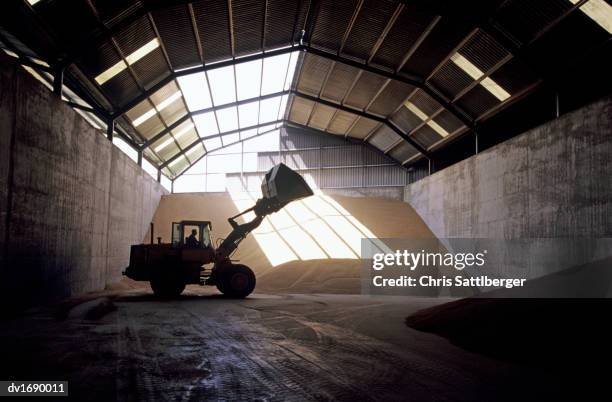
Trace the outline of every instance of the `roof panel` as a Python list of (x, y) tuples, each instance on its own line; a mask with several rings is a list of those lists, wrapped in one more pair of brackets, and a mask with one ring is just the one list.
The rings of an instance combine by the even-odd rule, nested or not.
[(289, 115), (289, 119), (294, 122), (299, 124), (306, 125), (312, 109), (314, 105), (314, 102), (298, 97), (294, 96), (291, 109)]
[(373, 120), (367, 118), (359, 117), (357, 121), (353, 126), (347, 135), (353, 138), (363, 139), (369, 135), (376, 127), (377, 127), (381, 124)]
[(494, 18), (501, 27), (518, 41), (522, 43), (530, 41), (538, 32), (546, 27), (571, 8), (573, 4), (568, 0), (551, 0), (543, 1), (521, 0), (509, 0), (502, 5)]
[(311, 95), (318, 96), (326, 76), (332, 64), (330, 60), (310, 54), (306, 54), (303, 62), (302, 69), (297, 88), (300, 91)]
[(510, 53), (484, 31), (479, 30), (457, 51), (466, 58), (478, 68), (485, 73), (497, 64), (510, 55)]
[(434, 86), (446, 96), (453, 99), (463, 90), (473, 83), (474, 79), (471, 77), (456, 64), (449, 60), (443, 64), (443, 65), (429, 80)]
[(196, 65), (201, 63), (199, 53), (188, 7), (183, 4), (158, 10), (153, 12), (153, 17), (160, 36), (164, 44), (173, 69), (179, 69)]
[(358, 58), (365, 61), (369, 58), (370, 53), (378, 39), (382, 33), (394, 12), (398, 6), (397, 2), (388, 0), (365, 0), (347, 39), (343, 52), (348, 55)]
[(432, 119), (435, 122), (449, 133), (453, 133), (463, 127), (465, 127), (461, 121), (450, 112), (446, 110), (444, 110)]
[(477, 85), (469, 91), (457, 101), (457, 104), (474, 118), (479, 117), (492, 108), (500, 103), (498, 99), (493, 96), (493, 95), (480, 85)]
[(374, 113), (385, 116), (388, 116), (393, 113), (414, 90), (416, 87), (394, 80), (390, 80), (383, 90), (368, 109), (368, 111)]
[(262, 36), (264, 20), (264, 16), (266, 3), (258, 0), (233, 0), (230, 2), (232, 9), (233, 25), (233, 29), (235, 41), (235, 55), (239, 56), (256, 52), (262, 49)]
[(411, 137), (419, 144), (426, 149), (430, 148), (434, 144), (443, 139), (443, 137), (432, 128), (428, 125), (424, 125), (415, 132)]
[(346, 104), (363, 110), (370, 102), (385, 82), (385, 78), (379, 75), (364, 71), (351, 91), (346, 100)]
[(403, 140), (402, 142), (389, 151), (389, 156), (396, 160), (400, 163), (402, 163), (411, 158), (420, 154), (413, 146)]
[(367, 140), (377, 148), (384, 152), (391, 146), (397, 142), (401, 139), (392, 129), (385, 125), (383, 125)]
[(200, 41), (202, 45), (204, 59), (206, 63), (232, 58), (229, 28), (228, 1), (224, 0), (201, 0), (193, 3), (192, 4)]
[(384, 39), (379, 49), (372, 60), (374, 63), (394, 69), (398, 68), (402, 60), (407, 54), (412, 47), (424, 33), (426, 29), (436, 16), (431, 14), (424, 13), (416, 7), (408, 5), (402, 11)]
[(419, 90), (408, 100), (424, 113), (429, 117), (442, 108), (442, 106), (422, 90)]
[(145, 89), (149, 89), (163, 79), (167, 77), (171, 73), (167, 65), (166, 60), (161, 49), (158, 48), (145, 56), (136, 63), (131, 66), (139, 81)]
[(343, 111), (339, 110), (334, 117), (328, 128), (328, 132), (335, 134), (345, 135), (351, 127), (358, 117), (357, 115)]
[(309, 126), (313, 127), (320, 130), (325, 131), (333, 116), (336, 109), (328, 106), (327, 105), (317, 104), (312, 114), (309, 124)]
[(447, 17), (442, 17), (418, 48), (412, 55), (406, 64), (402, 69), (402, 72), (422, 77), (428, 77), (433, 71), (469, 33), (473, 28), (473, 24), (463, 19), (455, 19)]
[(359, 71), (360, 70), (342, 63), (335, 63), (326, 83), (324, 90), (322, 92), (321, 97), (337, 102), (341, 102), (346, 95)]
[(357, 0), (323, 0), (320, 5), (319, 12), (317, 15), (314, 30), (310, 38), (311, 45), (330, 50), (335, 52), (339, 50), (340, 44), (346, 30), (357, 5)]
[(402, 106), (391, 118), (390, 120), (397, 125), (400, 129), (406, 133), (410, 132), (423, 123), (423, 120), (405, 107)]
[(114, 39), (122, 52), (126, 56), (138, 50), (157, 37), (149, 21), (147, 16), (142, 16), (118, 32), (114, 37)]
[(301, 8), (301, 3), (308, 3), (295, 0), (267, 0), (267, 8), (265, 30), (265, 37), (264, 46), (266, 49), (275, 48), (291, 44), (293, 37), (293, 25), (296, 14)]

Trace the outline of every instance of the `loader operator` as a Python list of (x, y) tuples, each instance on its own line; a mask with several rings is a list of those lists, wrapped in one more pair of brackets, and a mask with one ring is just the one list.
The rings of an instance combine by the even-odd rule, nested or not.
[(189, 248), (198, 248), (200, 245), (200, 243), (197, 239), (197, 230), (193, 229), (190, 236), (186, 239), (186, 247)]

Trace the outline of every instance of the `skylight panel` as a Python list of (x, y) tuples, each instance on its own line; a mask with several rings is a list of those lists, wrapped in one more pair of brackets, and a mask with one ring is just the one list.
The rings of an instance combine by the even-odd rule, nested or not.
[(157, 111), (161, 111), (177, 100), (181, 98), (181, 91), (176, 91), (176, 92), (172, 94), (157, 105), (156, 106)]
[(243, 131), (240, 132), (240, 136), (241, 140), (246, 140), (244, 139), (250, 138), (256, 135), (257, 135), (257, 129), (255, 128), (253, 129), (251, 129)]
[(100, 85), (101, 85), (127, 68), (127, 64), (122, 60), (117, 63), (106, 70), (97, 76), (95, 77), (95, 81)]
[(233, 102), (235, 102), (235, 93), (234, 66), (229, 66), (227, 67), (219, 68), (208, 71), (208, 77), (211, 88), (213, 104), (217, 106)]
[(181, 91), (179, 90), (169, 96), (161, 102), (155, 107), (149, 110), (137, 118), (132, 122), (135, 128), (150, 118), (158, 112), (162, 111), (174, 102), (181, 98)]
[(132, 65), (150, 53), (154, 50), (160, 46), (159, 42), (157, 38), (153, 39), (132, 53), (125, 57), (128, 65)]
[[(186, 156), (191, 159), (191, 158), (195, 156), (197, 152), (201, 152), (203, 150), (198, 146), (194, 146), (194, 147), (190, 149), (190, 150), (186, 152)], [(197, 156), (196, 157), (197, 159)]]
[(445, 137), (449, 135), (448, 131), (442, 127), (436, 122), (433, 120), (429, 120), (426, 124), (443, 137)]
[(238, 129), (238, 124), (237, 107), (228, 108), (217, 110), (217, 120), (219, 124), (219, 128), (222, 133), (233, 130)]
[[(459, 53), (455, 53), (451, 58), (454, 63), (475, 80), (481, 79), (485, 74), (477, 67), (466, 58)], [(496, 97), (498, 100), (503, 101), (509, 98), (511, 95), (493, 80), (489, 77), (485, 77), (479, 84), (483, 86), (486, 90)]]
[(103, 84), (124, 70), (130, 65), (135, 63), (160, 46), (159, 42), (157, 38), (155, 38), (127, 56), (126, 55), (125, 62), (123, 59), (103, 72), (94, 78), (99, 85)]
[[(603, 0), (589, 0), (578, 8), (589, 17), (603, 28), (609, 33), (612, 34), (612, 6), (611, 6)], [(570, 0), (572, 4), (577, 4), (580, 0)]]
[(259, 102), (253, 102), (241, 105), (238, 107), (239, 121), (240, 128), (252, 126), (258, 124), (259, 106)]
[(136, 127), (140, 125), (147, 120), (156, 114), (156, 112), (155, 108), (152, 108), (137, 118), (132, 122), (134, 127)]
[(192, 111), (210, 108), (212, 104), (211, 98), (207, 82), (206, 73), (202, 72), (179, 77), (177, 78), (178, 82), (186, 102), (188, 109)]
[(428, 119), (428, 116), (415, 105), (411, 102), (410, 101), (406, 101), (404, 105), (409, 110), (422, 120), (424, 121)]
[(277, 120), (280, 105), (281, 97), (274, 97), (274, 98), (262, 100), (260, 103), (259, 123), (266, 123), (271, 122)]
[(33, 6), (33, 5), (37, 4), (40, 0), (27, 0), (28, 3)]
[(157, 152), (158, 152), (167, 146), (175, 140), (179, 139), (188, 132), (194, 127), (194, 123), (190, 122), (182, 128), (181, 129), (173, 135), (175, 136), (167, 139), (154, 149), (156, 153)]
[(452, 61), (472, 78), (472, 79), (477, 80), (481, 78), (484, 74), (480, 69), (459, 53), (455, 53), (451, 58), (451, 62)]
[[(273, 124), (264, 126), (258, 128), (258, 133), (260, 134), (268, 132), (275, 129), (277, 127)], [(273, 150), (278, 150), (278, 144), (275, 144)], [(277, 137), (276, 136), (278, 142), (278, 135)], [(274, 131), (277, 133), (278, 133), (278, 131)]]
[(222, 136), (223, 145), (226, 146), (230, 144), (236, 143), (240, 139), (238, 133), (235, 133), (231, 134)]
[(294, 78), (297, 65), (298, 57), (299, 53), (297, 52), (292, 52), (290, 55), (290, 59), (287, 73), (285, 79), (284, 90), (288, 90), (290, 87)]
[(208, 152), (221, 147), (222, 146), (221, 139), (218, 137), (217, 137), (209, 139), (203, 141), (204, 146)]
[(481, 85), (497, 98), (501, 101), (508, 99), (511, 95), (494, 81), (488, 77), (481, 81)]
[(279, 120), (284, 118), (285, 113), (288, 102), (289, 95), (283, 95), (281, 100), (279, 109), (277, 117)]
[(199, 137), (204, 137), (215, 134), (218, 134), (218, 129), (215, 117), (214, 112), (209, 112), (207, 113), (194, 115), (193, 117), (194, 123), (197, 129)]
[(170, 168), (179, 164), (180, 163), (185, 163), (186, 161), (185, 157), (182, 155), (178, 158), (177, 158), (167, 165), (170, 167)]
[(426, 122), (426, 124), (443, 137), (445, 137), (449, 135), (448, 131), (446, 130), (433, 120), (425, 113), (419, 108), (410, 101), (406, 101), (404, 104), (406, 108), (422, 120)]
[(170, 144), (174, 142), (174, 139), (171, 137), (173, 136), (170, 136), (158, 146), (154, 148), (155, 153), (156, 152), (159, 152)]
[(262, 95), (278, 92), (282, 91), (285, 83), (285, 79), (287, 72), (287, 68), (290, 58), (290, 54), (283, 54), (281, 55), (275, 56), (264, 59), (263, 66), (263, 77), (261, 91)]
[(260, 90), (261, 78), (262, 60), (256, 60), (245, 63), (240, 63), (235, 65), (236, 71), (236, 80), (238, 100), (242, 100), (252, 98), (259, 96)]

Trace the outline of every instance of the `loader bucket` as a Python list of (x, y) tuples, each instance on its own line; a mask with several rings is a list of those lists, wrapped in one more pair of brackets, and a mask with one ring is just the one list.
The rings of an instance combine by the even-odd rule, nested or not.
[(285, 165), (280, 163), (267, 172), (262, 182), (261, 187), (263, 197), (272, 205), (275, 210), (279, 210), (287, 204), (296, 200), (313, 195), (313, 192), (302, 176)]

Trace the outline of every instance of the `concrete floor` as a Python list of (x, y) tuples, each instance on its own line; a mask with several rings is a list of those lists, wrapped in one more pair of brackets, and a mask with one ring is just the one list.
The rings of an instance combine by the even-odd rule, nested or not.
[(497, 361), (459, 349), (442, 338), (408, 328), (404, 323), (405, 316), (419, 310), (448, 300), (395, 297), (372, 297), (349, 295), (278, 295), (256, 294), (246, 300), (226, 300), (204, 288), (190, 288), (180, 300), (162, 302), (153, 299), (148, 290), (140, 289), (107, 295), (117, 308), (96, 320), (84, 319), (84, 308), (74, 306), (65, 318), (58, 319), (56, 309), (47, 308), (30, 311), (26, 316), (4, 322), (1, 331), (2, 379), (49, 379), (68, 380), (72, 400), (256, 400), (263, 401), (320, 400), (374, 401), (379, 400), (452, 401), (553, 399), (558, 386), (543, 373)]

